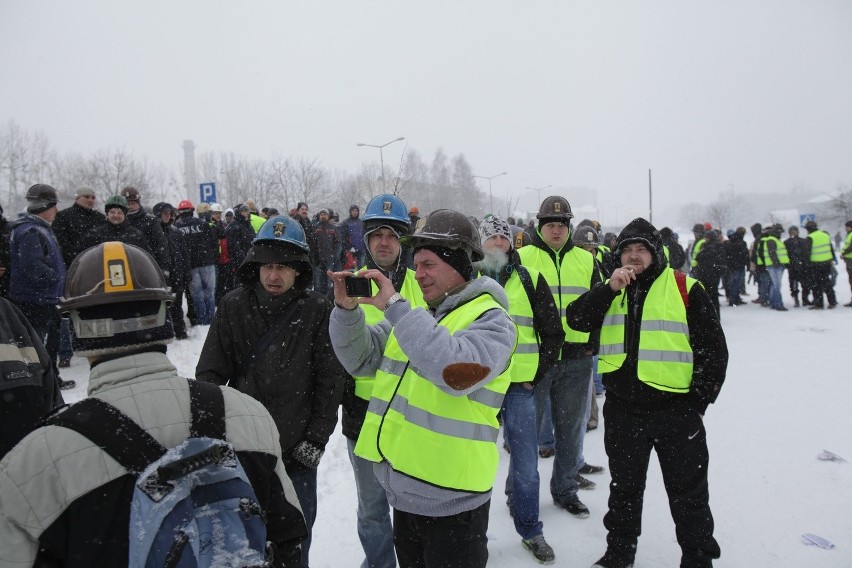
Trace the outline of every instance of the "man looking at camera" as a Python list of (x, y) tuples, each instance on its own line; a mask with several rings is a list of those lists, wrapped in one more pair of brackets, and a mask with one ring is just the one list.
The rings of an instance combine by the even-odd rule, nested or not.
[(644, 490), (651, 449), (657, 452), (682, 554), (680, 568), (709, 568), (721, 552), (713, 534), (713, 518), (709, 507), (708, 472), (709, 457), (703, 419), (707, 406), (716, 400), (725, 377), (728, 355), (724, 335), (713, 304), (700, 283), (667, 266), (659, 233), (648, 221), (638, 218), (629, 223), (619, 235), (615, 252), (615, 270), (610, 280), (596, 285), (570, 305), (567, 311), (568, 324), (579, 330), (601, 329), (599, 367), (608, 394), (604, 405), (605, 443), (611, 474), (609, 509), (603, 520), (608, 532), (606, 554), (593, 566), (604, 568), (627, 568), (633, 565), (641, 523)]
[[(476, 227), (460, 212), (437, 209), (414, 235), (400, 240), (414, 249), (415, 276), (428, 307), (414, 307), (395, 290), (391, 281), (378, 270), (368, 270), (360, 275), (375, 281), (380, 291), (373, 297), (352, 298), (346, 295), (345, 281), (352, 273), (330, 273), (334, 286), (335, 307), (328, 325), (334, 350), (346, 370), (355, 377), (375, 376), (369, 407), (355, 449), (356, 455), (371, 462), (393, 508), (394, 542), (400, 566), (484, 568), (488, 560), (487, 532), (491, 493), (498, 462), (496, 443), (499, 430), (497, 416), (509, 383), (508, 368), (516, 340), (516, 329), (507, 312), (508, 304), (504, 290), (491, 278), (473, 278), (472, 262), (483, 258)], [(368, 326), (360, 304), (367, 304), (384, 312), (384, 320)]]

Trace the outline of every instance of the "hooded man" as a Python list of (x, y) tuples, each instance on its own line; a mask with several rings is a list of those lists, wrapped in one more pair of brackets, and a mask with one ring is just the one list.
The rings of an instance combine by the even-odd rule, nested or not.
[[(846, 264), (847, 274), (851, 289), (852, 287), (852, 219), (845, 222), (845, 227), (846, 234), (842, 249), (840, 254)], [(852, 301), (843, 305), (846, 307), (852, 307)]]
[(642, 502), (651, 449), (657, 452), (682, 554), (681, 568), (709, 568), (721, 552), (713, 534), (713, 520), (709, 505), (708, 478), (708, 452), (703, 417), (708, 405), (716, 400), (725, 377), (728, 355), (724, 335), (715, 309), (702, 285), (667, 266), (658, 232), (648, 221), (637, 217), (622, 230), (615, 249), (616, 269), (609, 281), (597, 284), (568, 307), (567, 320), (576, 329), (601, 329), (599, 370), (604, 374), (607, 396), (603, 411), (606, 426), (605, 441), (611, 475), (609, 510), (603, 521), (608, 533), (606, 554), (593, 566), (603, 568), (626, 568), (633, 565), (641, 523)]
[[(736, 306), (745, 304), (740, 295), (745, 283), (745, 272), (748, 268), (749, 262), (749, 255), (748, 246), (744, 241), (745, 227), (739, 227), (734, 231), (730, 231), (727, 239), (723, 244), (727, 260), (727, 274), (725, 278), (725, 289), (729, 306)], [(661, 237), (663, 232), (661, 229)]]
[[(392, 568), (396, 563), (393, 541), (393, 531), (387, 494), (377, 478), (371, 461), (355, 455), (354, 450), (365, 419), (376, 375), (353, 377), (347, 374), (342, 404), (342, 432), (347, 439), (348, 453), (355, 477), (358, 501), (358, 533), (365, 555), (364, 565), (373, 568)], [(416, 280), (414, 271), (407, 268), (411, 251), (400, 244), (400, 238), (410, 234), (405, 205), (401, 199), (391, 194), (381, 194), (372, 198), (365, 209), (362, 240), (367, 253), (366, 267), (361, 270), (378, 270), (391, 281), (395, 290), (414, 307), (425, 307), (426, 303)], [(364, 303), (362, 307), (367, 325), (374, 325), (384, 320), (384, 312)], [(379, 288), (375, 281), (371, 281), (371, 294), (378, 294)]]
[(352, 204), (349, 209), (349, 216), (346, 220), (339, 224), (338, 228), (341, 250), (344, 252), (349, 251), (355, 256), (356, 266), (362, 266), (365, 261), (366, 246), (364, 236), (364, 224), (360, 217), (360, 209), (358, 205)]
[(813, 305), (808, 308), (821, 311), (824, 307), (823, 294), (828, 301), (828, 309), (833, 309), (838, 305), (831, 279), (831, 268), (832, 262), (837, 262), (830, 235), (826, 232), (819, 229), (817, 224), (814, 220), (810, 220), (804, 225), (808, 232), (802, 252), (811, 279), (813, 295)]
[[(140, 557), (131, 557), (136, 529), (131, 502), (151, 452), (162, 455), (187, 441), (201, 413), (205, 416), (205, 432), (215, 428), (234, 451), (266, 519), (266, 535), (277, 566), (298, 567), (299, 544), (307, 533), (292, 484), (283, 469), (272, 417), (257, 401), (232, 389), (200, 386), (178, 375), (165, 350), (173, 335), (165, 305), (173, 299), (162, 273), (153, 258), (140, 248), (110, 241), (82, 252), (70, 266), (60, 306), (72, 319), (74, 352), (88, 358), (91, 367), (87, 398), (49, 418), (47, 424), (30, 434), (5, 456), (0, 467), (0, 552), (4, 566), (128, 566)], [(127, 443), (132, 431), (140, 433), (143, 444)], [(213, 564), (225, 564), (211, 545)], [(208, 464), (195, 462), (197, 469)]]
[(534, 270), (522, 266), (514, 245), (514, 236), (508, 223), (498, 216), (493, 216), (480, 223), (479, 232), (485, 258), (476, 265), (481, 274), (493, 278), (505, 289), (509, 303), (509, 313), (518, 328), (518, 342), (513, 356), (510, 377), (511, 383), (504, 398), (501, 414), (503, 419), (504, 437), (510, 456), (509, 469), (505, 487), (507, 502), (517, 532), (522, 538), (522, 544), (538, 562), (549, 563), (555, 561), (555, 553), (543, 536), (543, 525), (539, 516), (539, 485), (535, 389), (538, 382), (557, 361), (564, 337), (560, 316), (546, 280)]
[[(794, 307), (806, 306), (811, 305), (809, 285), (810, 283), (806, 277), (806, 273), (804, 261), (802, 254), (805, 241), (800, 235), (799, 227), (795, 226), (790, 226), (788, 230), (789, 238), (783, 241), (789, 255), (790, 263), (788, 266), (788, 282), (791, 295), (794, 300)], [(799, 297), (801, 291), (801, 303)]]
[(296, 220), (281, 216), (265, 221), (239, 271), (241, 286), (226, 295), (220, 303), (201, 352), (196, 370), (196, 379), (222, 385), (227, 383), (259, 400), (271, 413), (278, 430), (284, 465), (294, 484), (310, 534), (302, 547), (302, 566), (307, 568), (312, 528), (317, 512), (317, 468), (337, 421), (337, 410), (343, 390), (343, 371), (332, 350), (328, 334), (328, 320), (332, 305), (325, 297), (309, 289), (312, 275), (304, 233)]
[[(354, 453), (372, 464), (394, 507), (393, 529), (395, 549), (401, 566), (446, 566), (485, 567), (488, 558), (487, 531), (491, 492), (497, 470), (498, 415), (509, 381), (508, 370), (517, 332), (507, 312), (508, 304), (504, 290), (491, 278), (474, 278), (472, 263), (483, 258), (476, 227), (460, 212), (437, 209), (413, 235), (400, 240), (414, 249), (415, 276), (428, 307), (412, 307), (380, 270), (368, 270), (359, 274), (377, 283), (379, 292), (371, 297), (347, 297), (345, 280), (354, 274), (347, 272), (332, 273), (335, 304), (329, 328), (335, 353), (348, 372), (355, 377), (375, 377), (369, 407)], [(384, 312), (384, 319), (374, 325), (367, 325), (362, 303)]]

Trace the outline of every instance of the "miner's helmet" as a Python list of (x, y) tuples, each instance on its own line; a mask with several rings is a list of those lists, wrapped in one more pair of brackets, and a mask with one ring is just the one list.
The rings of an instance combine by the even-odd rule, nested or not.
[(400, 198), (392, 194), (379, 194), (370, 200), (361, 219), (364, 225), (365, 236), (371, 232), (383, 226), (389, 227), (400, 237), (410, 234), (410, 220), (406, 206)]
[(567, 225), (570, 220), (573, 216), (569, 202), (564, 198), (560, 196), (549, 196), (542, 201), (539, 211), (536, 216), (537, 219), (542, 220), (562, 221)]
[(143, 346), (168, 343), (174, 335), (171, 321), (167, 315), (166, 307), (174, 298), (163, 273), (151, 255), (139, 247), (119, 242), (106, 242), (87, 249), (78, 255), (68, 269), (63, 295), (59, 300), (60, 311), (69, 315), (72, 324), (74, 350), (85, 356), (115, 353)]
[(304, 231), (298, 221), (289, 217), (279, 215), (268, 220), (263, 224), (253, 242), (250, 250), (240, 267), (238, 272), (243, 283), (254, 283), (259, 279), (259, 267), (266, 264), (282, 264), (294, 267), (299, 273), (294, 286), (299, 289), (306, 289), (312, 281), (312, 269), (309, 256), (309, 248)]
[(433, 212), (423, 221), (418, 225), (413, 234), (402, 238), (401, 243), (414, 249), (423, 246), (434, 246), (455, 249), (464, 249), (470, 261), (475, 262), (482, 260), (484, 256), (481, 246), (478, 229), (463, 213), (448, 209), (440, 209)]

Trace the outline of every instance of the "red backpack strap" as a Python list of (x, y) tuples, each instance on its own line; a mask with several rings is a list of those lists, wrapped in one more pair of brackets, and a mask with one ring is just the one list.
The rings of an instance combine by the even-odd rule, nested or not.
[(689, 304), (689, 298), (687, 289), (686, 284), (686, 276), (682, 271), (675, 270), (674, 273), (675, 279), (683, 301), (685, 307), (688, 308)]

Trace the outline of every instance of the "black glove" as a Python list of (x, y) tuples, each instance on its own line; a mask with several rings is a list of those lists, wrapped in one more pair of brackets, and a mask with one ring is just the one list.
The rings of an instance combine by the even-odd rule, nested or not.
[(311, 469), (316, 469), (324, 452), (324, 448), (313, 442), (302, 440), (294, 446), (291, 452), (292, 457), (301, 464)]

